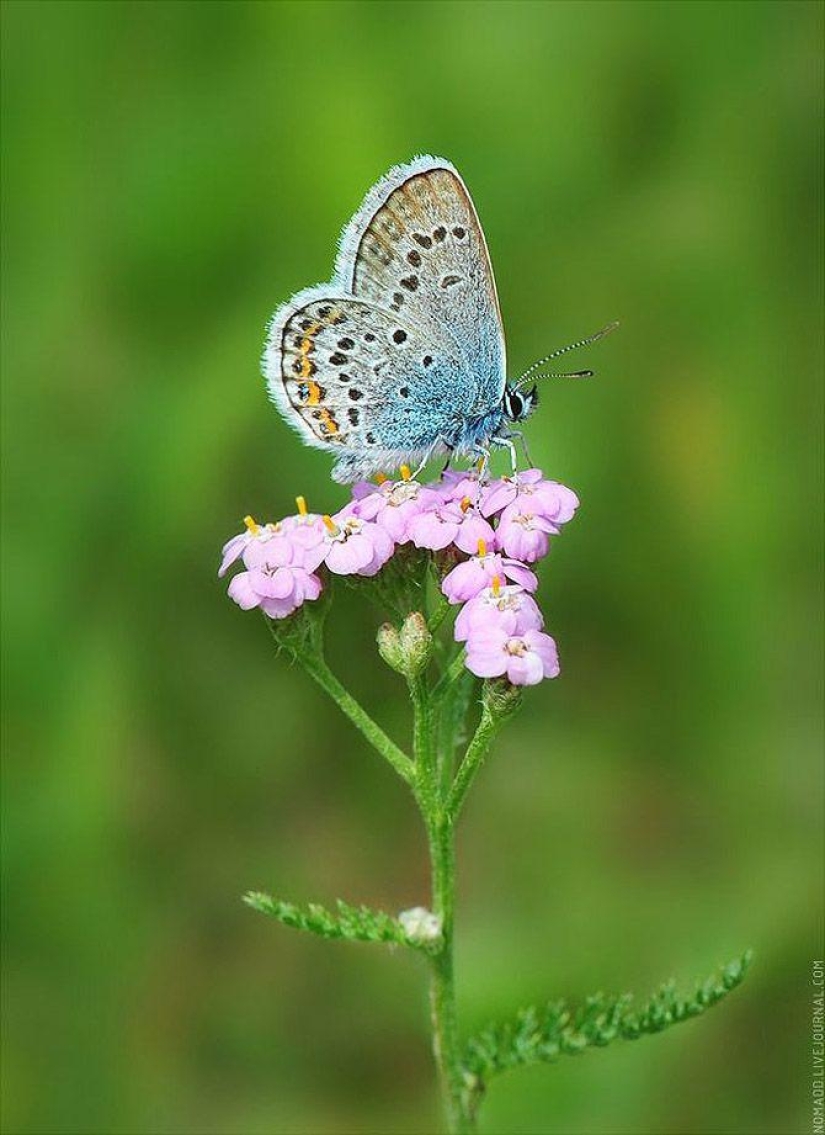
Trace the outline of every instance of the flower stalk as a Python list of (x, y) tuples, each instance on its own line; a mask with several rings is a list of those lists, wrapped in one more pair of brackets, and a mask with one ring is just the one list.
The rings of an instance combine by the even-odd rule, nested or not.
[[(473, 1132), (487, 1082), (492, 1076), (513, 1067), (605, 1045), (616, 1038), (633, 1039), (694, 1016), (721, 999), (743, 979), (748, 957), (727, 966), (720, 978), (702, 984), (692, 999), (680, 1000), (669, 985), (641, 1012), (631, 1010), (629, 998), (591, 997), (575, 1012), (559, 1001), (519, 1011), (513, 1021), (491, 1027), (475, 1037), (462, 1038), (457, 1009), (454, 960), (456, 863), (455, 832), (466, 798), (486, 760), (495, 737), (520, 707), (524, 688), (559, 675), (558, 655), (534, 596), (539, 581), (532, 569), (579, 504), (574, 493), (533, 470), (483, 486), (473, 474), (448, 474), (437, 485), (421, 486), (403, 466), (400, 481), (355, 486), (352, 501), (333, 516), (313, 514), (299, 495), (296, 515), (272, 524), (245, 517), (244, 530), (224, 545), (220, 576), (239, 560), (244, 568), (230, 580), (229, 594), (242, 609), (260, 608), (278, 648), (299, 663), (409, 788), (421, 814), (430, 859), (431, 885), (430, 909), (418, 905), (395, 916), (338, 900), (335, 910), (312, 902), (304, 907), (253, 890), (244, 897), (249, 906), (289, 926), (331, 939), (390, 944), (417, 951), (429, 968), (432, 1044), (442, 1092), (447, 1131), (463, 1135)], [(377, 602), (386, 616), (375, 637), (380, 658), (406, 681), (413, 713), (411, 756), (386, 733), (332, 671), (325, 657), (324, 634), (337, 576)]]

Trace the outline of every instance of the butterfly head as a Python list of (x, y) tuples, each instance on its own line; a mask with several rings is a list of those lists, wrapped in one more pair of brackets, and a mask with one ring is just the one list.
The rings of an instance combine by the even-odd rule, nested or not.
[(514, 385), (507, 385), (502, 396), (502, 408), (507, 419), (514, 422), (520, 422), (527, 418), (538, 407), (538, 392), (535, 384), (530, 390), (520, 389)]

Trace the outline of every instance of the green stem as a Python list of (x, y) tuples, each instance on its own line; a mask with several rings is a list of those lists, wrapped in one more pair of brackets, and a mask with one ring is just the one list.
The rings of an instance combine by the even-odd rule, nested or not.
[(463, 644), (457, 653), (449, 663), (433, 689), (433, 699), (437, 700), (442, 698), (459, 677), (463, 675), (465, 668), (465, 652)]
[(439, 1074), (449, 1132), (464, 1135), (474, 1130), (465, 1095), (456, 1006), (453, 954), (455, 877), (455, 854), (453, 826), (444, 813), (441, 763), (436, 752), (437, 732), (436, 697), (423, 676), (409, 681), (415, 716), (414, 728), (416, 780), (416, 795), (426, 827), (432, 875), (432, 910), (438, 915), (441, 925), (441, 943), (438, 950), (430, 955), (431, 975), (430, 997), (434, 1055)]
[(434, 911), (442, 921), (442, 944), (439, 952), (431, 956), (431, 1009), (434, 1053), (439, 1072), (449, 1131), (458, 1135), (472, 1132), (476, 1128), (469, 1113), (461, 1064), (455, 989), (453, 953), (455, 874), (454, 832), (451, 824), (442, 815), (427, 819), (428, 839), (432, 870), (432, 903)]
[(441, 625), (450, 609), (450, 602), (443, 596), (439, 590), (438, 597), (436, 601), (435, 609), (429, 617), (428, 622), (428, 628), (433, 635)]
[(455, 777), (445, 805), (445, 814), (451, 825), (456, 822), (466, 795), (476, 775), (483, 764), (492, 740), (506, 719), (504, 716), (492, 715), (485, 704), (477, 729), (468, 746)]
[(410, 785), (414, 785), (416, 780), (415, 769), (412, 761), (387, 735), (347, 690), (333, 673), (321, 655), (298, 655), (298, 661), (336, 703), (342, 711), (374, 747), (392, 766), (399, 775)]

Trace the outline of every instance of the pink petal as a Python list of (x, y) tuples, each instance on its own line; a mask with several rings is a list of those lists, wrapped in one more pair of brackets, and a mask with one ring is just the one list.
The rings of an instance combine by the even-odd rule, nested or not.
[(488, 551), (493, 551), (496, 546), (496, 535), (491, 525), (478, 514), (468, 510), (454, 538), (454, 542), (458, 548), (468, 554), (473, 554), (478, 551), (479, 540), (483, 540), (486, 544)]
[(344, 541), (333, 541), (329, 544), (326, 556), (327, 567), (335, 574), (355, 574), (371, 563), (374, 557), (371, 543), (359, 534), (353, 534)]
[(511, 683), (515, 685), (534, 685), (539, 683), (545, 675), (542, 662), (537, 654), (529, 652), (522, 656), (510, 655), (507, 667), (507, 674)]
[(417, 505), (415, 501), (409, 501), (399, 506), (387, 506), (377, 518), (376, 522), (387, 532), (395, 544), (405, 543), (410, 539), (408, 529), (410, 521), (416, 514)]
[(528, 530), (515, 522), (504, 527), (503, 536), (501, 523), (498, 531), (504, 551), (510, 556), (528, 563), (533, 563), (545, 556), (548, 550), (548, 539), (544, 532), (537, 530)]
[(483, 493), (480, 511), (484, 517), (488, 517), (500, 511), (518, 499), (518, 488), (511, 480), (501, 480), (491, 483)]
[(309, 573), (302, 569), (293, 569), (294, 596), (295, 601), (300, 603), (306, 600), (315, 600), (321, 594), (322, 584), (318, 576)]
[(535, 490), (532, 499), (540, 504), (542, 510), (549, 518), (557, 523), (565, 523), (571, 519), (580, 503), (576, 494), (565, 486), (557, 482), (544, 481)]
[(371, 496), (381, 497), (381, 487), (371, 482), (365, 481), (361, 481), (353, 484), (351, 488), (351, 492), (352, 496), (355, 501), (363, 501)]
[(233, 577), (228, 586), (228, 593), (235, 603), (244, 610), (248, 610), (258, 606), (261, 598), (252, 586), (250, 572), (241, 572)]
[(448, 599), (450, 603), (459, 603), (467, 601), (479, 593), (489, 582), (486, 573), (477, 560), (473, 559), (458, 565), (449, 572), (442, 582), (442, 592)]
[(535, 574), (529, 569), (522, 564), (510, 559), (502, 560), (503, 568), (503, 573), (510, 579), (529, 592), (534, 592), (538, 587), (538, 580)]
[(560, 672), (560, 668), (556, 644), (552, 637), (537, 630), (528, 630), (524, 635), (524, 640), (530, 651), (540, 658), (542, 663), (545, 677), (554, 679)]
[(529, 630), (541, 630), (544, 624), (543, 616), (536, 602), (530, 595), (525, 593), (521, 598), (517, 614), (516, 627), (512, 633), (524, 636)]
[(246, 567), (252, 569), (268, 565), (273, 567), (286, 566), (292, 563), (294, 554), (294, 546), (291, 540), (285, 536), (277, 535), (267, 539), (251, 538), (243, 554)]
[(282, 599), (266, 599), (261, 602), (261, 607), (265, 614), (272, 619), (281, 619), (289, 616), (300, 606), (300, 602), (293, 597)]
[(269, 599), (282, 599), (292, 594), (294, 585), (292, 569), (280, 567), (273, 572), (265, 572), (256, 568), (251, 570), (249, 574), (252, 586), (259, 596)]
[(507, 667), (507, 656), (502, 649), (493, 652), (468, 648), (465, 665), (468, 669), (478, 677), (486, 678), (500, 676), (504, 673)]
[(468, 642), (467, 649), (473, 651), (489, 652), (502, 651), (511, 636), (503, 627), (495, 623), (491, 623), (482, 626), (474, 631)]
[(458, 527), (455, 523), (444, 523), (434, 512), (423, 512), (412, 518), (407, 527), (408, 536), (417, 547), (435, 550), (442, 550), (452, 543)]
[(474, 611), (473, 605), (477, 600), (471, 600), (462, 606), (455, 621), (454, 628), (454, 637), (455, 641), (460, 642), (465, 641), (469, 634), (472, 623)]
[(242, 554), (245, 546), (249, 539), (249, 532), (243, 532), (230, 539), (224, 546), (222, 550), (222, 561), (218, 573), (218, 577), (222, 578), (228, 569)]
[(363, 519), (373, 521), (385, 508), (386, 504), (386, 500), (383, 494), (373, 491), (372, 493), (356, 500), (351, 508), (351, 513)]
[(392, 556), (395, 550), (395, 543), (388, 531), (383, 527), (379, 525), (373, 525), (370, 531), (370, 537), (372, 541), (375, 555), (380, 558), (385, 562)]

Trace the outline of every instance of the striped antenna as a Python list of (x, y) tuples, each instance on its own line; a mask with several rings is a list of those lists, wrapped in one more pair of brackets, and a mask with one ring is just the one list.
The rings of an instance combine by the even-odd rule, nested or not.
[(614, 321), (591, 336), (559, 349), (536, 361), (514, 383), (515, 388), (519, 388), (527, 383), (532, 376), (541, 377), (576, 378), (592, 377), (594, 372), (588, 370), (568, 373), (555, 373), (545, 372), (540, 375), (536, 373), (549, 362), (573, 350), (590, 345), (605, 337), (619, 326), (619, 321)]

